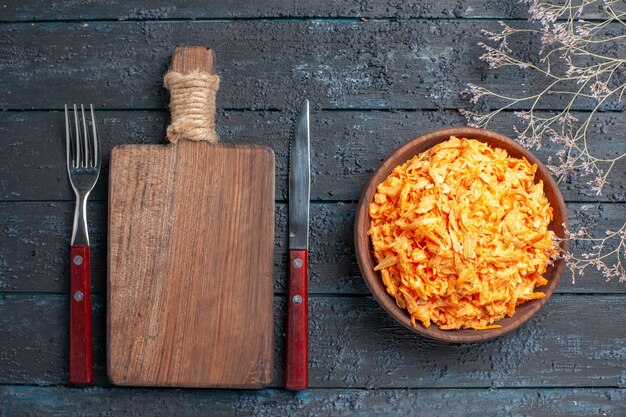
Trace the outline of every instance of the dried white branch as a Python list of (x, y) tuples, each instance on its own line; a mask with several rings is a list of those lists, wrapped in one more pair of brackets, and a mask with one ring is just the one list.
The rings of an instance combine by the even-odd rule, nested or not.
[[(543, 143), (550, 142), (558, 146), (558, 151), (548, 162), (548, 166), (559, 182), (575, 171), (591, 178), (586, 184), (599, 196), (609, 181), (610, 174), (626, 156), (626, 152), (617, 155), (603, 156), (595, 154), (589, 129), (595, 116), (609, 106), (621, 105), (626, 86), (624, 80), (626, 57), (620, 44), (626, 37), (626, 11), (616, 9), (625, 5), (621, 0), (566, 0), (560, 4), (543, 0), (528, 0), (530, 20), (539, 22), (541, 29), (518, 29), (500, 21), (501, 32), (483, 31), (491, 44), (479, 43), (485, 52), (481, 57), (494, 71), (504, 67), (515, 67), (544, 76), (548, 83), (535, 93), (500, 92), (470, 83), (464, 93), (472, 105), (494, 100), (500, 103), (496, 109), (484, 113), (467, 110), (460, 111), (472, 126), (485, 127), (503, 110), (524, 107), (528, 110), (514, 112), (520, 122), (514, 126), (518, 141), (527, 148), (540, 148)], [(569, 235), (570, 239), (594, 240), (594, 251), (579, 257), (569, 254), (564, 254), (570, 268), (576, 274), (582, 275), (586, 268), (593, 265), (601, 271), (607, 279), (617, 278), (625, 283), (624, 267), (626, 256), (626, 223), (616, 232), (607, 231), (607, 237), (594, 238), (581, 231)], [(515, 37), (537, 37), (542, 45), (535, 63), (513, 48)], [(546, 102), (554, 102), (555, 97), (564, 97), (564, 109), (551, 114), (541, 110)], [(593, 9), (603, 11), (606, 18), (591, 22), (579, 19), (582, 11)], [(578, 120), (571, 112), (581, 103), (591, 108), (582, 120)], [(606, 263), (616, 257), (614, 264)], [(621, 33), (616, 34), (616, 26)]]

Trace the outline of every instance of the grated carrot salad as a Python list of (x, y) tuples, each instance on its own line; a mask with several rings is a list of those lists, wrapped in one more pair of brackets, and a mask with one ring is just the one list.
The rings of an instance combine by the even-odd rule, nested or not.
[(510, 157), (505, 150), (491, 147), (477, 140), (452, 138), (398, 166), (378, 188), (369, 210), (371, 221), (370, 235), (382, 282), (399, 307), (407, 310), (415, 327), (418, 320), (425, 328), (434, 323), (443, 330), (466, 328), (481, 330), (501, 327), (493, 322), (515, 313), (516, 306), (528, 300), (543, 298), (545, 294), (534, 289), (548, 283), (544, 277), (550, 257), (557, 251), (553, 246), (554, 232), (547, 230), (554, 211), (543, 193), (543, 182), (533, 183), (537, 167), (526, 160)]

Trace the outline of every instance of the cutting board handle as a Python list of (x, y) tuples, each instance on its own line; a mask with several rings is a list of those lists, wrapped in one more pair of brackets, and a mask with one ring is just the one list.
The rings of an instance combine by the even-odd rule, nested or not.
[(180, 140), (218, 142), (219, 138), (215, 130), (215, 122), (216, 96), (219, 85), (219, 77), (215, 73), (216, 61), (215, 52), (210, 48), (199, 46), (185, 46), (176, 48), (173, 53), (170, 71), (165, 75), (164, 82), (165, 86), (170, 92), (170, 100), (171, 122), (167, 129), (167, 137), (170, 142), (175, 144)]
[(172, 56), (171, 69), (173, 71), (187, 74), (196, 71), (205, 72), (211, 74), (215, 74), (216, 62), (216, 58), (214, 50), (201, 46), (180, 46), (175, 49)]

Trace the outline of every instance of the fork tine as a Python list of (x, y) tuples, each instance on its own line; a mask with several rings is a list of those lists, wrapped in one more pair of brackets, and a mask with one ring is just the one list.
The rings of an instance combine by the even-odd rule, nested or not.
[(66, 163), (69, 168), (71, 163), (70, 155), (71, 149), (70, 140), (71, 131), (69, 119), (68, 109), (67, 105), (64, 106), (65, 112), (65, 117), (66, 139)]
[(83, 129), (83, 143), (84, 153), (83, 151), (84, 156), (83, 167), (88, 167), (92, 166), (90, 158), (91, 155), (89, 151), (89, 132), (87, 126), (86, 118), (83, 104), (81, 104), (81, 113)]
[(78, 114), (76, 103), (73, 106), (74, 113), (75, 135), (75, 154), (74, 167), (78, 169), (81, 165), (81, 139)]
[(99, 157), (99, 141), (97, 131), (96, 121), (93, 106), (94, 105), (90, 104), (90, 109), (92, 125), (93, 143), (93, 166), (97, 168), (100, 164)]

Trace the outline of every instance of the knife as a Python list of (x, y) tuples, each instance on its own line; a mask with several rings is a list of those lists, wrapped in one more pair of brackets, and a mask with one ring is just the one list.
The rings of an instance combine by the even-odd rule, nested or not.
[(300, 390), (308, 388), (308, 238), (309, 216), (310, 178), (310, 144), (309, 121), (309, 101), (306, 100), (297, 119), (290, 149), (289, 198), (289, 278), (287, 307), (287, 341), (285, 387), (290, 390)]

